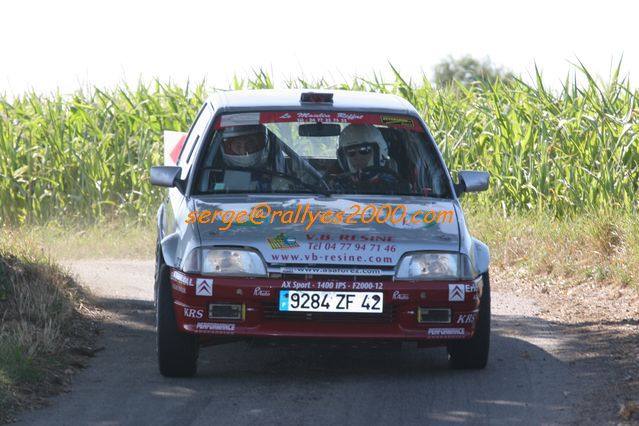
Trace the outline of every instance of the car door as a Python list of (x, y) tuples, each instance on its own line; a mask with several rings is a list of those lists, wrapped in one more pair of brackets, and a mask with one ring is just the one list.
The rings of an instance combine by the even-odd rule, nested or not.
[[(180, 179), (186, 183), (195, 160), (197, 147), (213, 116), (213, 111), (210, 105), (206, 103), (199, 112), (188, 134), (182, 149), (178, 158), (177, 165), (182, 168)], [(162, 238), (170, 234), (178, 233), (182, 239), (187, 231), (187, 224), (176, 220), (176, 217), (182, 217), (188, 207), (186, 202), (186, 198), (183, 192), (186, 188), (186, 184), (181, 188), (169, 188), (168, 195), (163, 205)]]

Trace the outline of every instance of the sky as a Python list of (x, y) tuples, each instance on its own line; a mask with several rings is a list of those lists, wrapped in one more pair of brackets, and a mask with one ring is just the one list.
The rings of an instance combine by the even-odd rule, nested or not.
[(350, 82), (353, 76), (372, 77), (374, 73), (390, 79), (390, 61), (406, 79), (421, 80), (423, 74), (432, 78), (434, 66), (444, 58), (470, 55), (504, 67), (530, 81), (536, 63), (548, 85), (558, 87), (578, 61), (606, 81), (623, 55), (622, 73), (629, 76), (631, 82), (639, 81), (639, 52), (636, 19), (639, 14), (639, 3), (633, 1), (547, 0), (527, 1), (468, 0), (422, 1), (356, 1), (338, 0), (308, 1), (150, 1), (146, 0), (68, 1), (0, 0), (0, 93), (15, 95), (27, 90), (46, 93), (59, 88), (64, 94), (86, 86), (113, 87), (124, 81), (132, 85), (156, 77), (182, 84), (188, 80), (198, 82), (205, 79), (210, 87), (228, 89), (234, 76), (251, 76), (260, 68), (268, 72), (281, 88), (287, 79), (303, 78), (311, 81), (323, 77), (331, 83)]

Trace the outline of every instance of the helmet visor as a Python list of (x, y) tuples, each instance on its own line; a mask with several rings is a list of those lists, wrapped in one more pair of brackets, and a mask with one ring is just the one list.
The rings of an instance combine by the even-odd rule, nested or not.
[(374, 142), (364, 142), (342, 147), (338, 149), (338, 158), (341, 158), (341, 165), (344, 170), (350, 170), (352, 173), (358, 171), (370, 166), (380, 166), (379, 155), (379, 146)]
[(265, 145), (264, 134), (260, 133), (252, 133), (252, 134), (223, 138), (222, 143), (222, 147), (225, 153), (229, 155), (243, 155), (252, 154), (259, 151), (264, 148)]
[(373, 154), (375, 143), (364, 143), (362, 144), (352, 145), (344, 148), (345, 155), (350, 158), (358, 156), (368, 156)]

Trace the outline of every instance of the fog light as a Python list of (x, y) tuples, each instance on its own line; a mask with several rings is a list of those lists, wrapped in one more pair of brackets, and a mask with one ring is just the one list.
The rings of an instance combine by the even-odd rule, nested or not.
[(423, 308), (419, 307), (418, 310), (418, 323), (451, 323), (451, 309), (429, 308)]
[(240, 304), (210, 303), (209, 306), (209, 319), (236, 320), (243, 320), (245, 316), (244, 314), (245, 310), (245, 306), (242, 304)]

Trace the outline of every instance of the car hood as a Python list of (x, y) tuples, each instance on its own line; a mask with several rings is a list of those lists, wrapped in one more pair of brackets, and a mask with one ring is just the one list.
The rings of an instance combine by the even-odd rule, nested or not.
[[(235, 223), (227, 230), (221, 230), (227, 225), (218, 218), (214, 223), (195, 223), (190, 226), (197, 226), (202, 246), (234, 246), (249, 247), (258, 251), (269, 265), (330, 265), (395, 266), (403, 255), (408, 252), (424, 250), (435, 251), (459, 251), (459, 225), (454, 200), (428, 199), (421, 197), (381, 197), (375, 198), (347, 197), (295, 197), (243, 195), (223, 196), (217, 195), (192, 199), (191, 208), (199, 212), (205, 211), (238, 212), (243, 210), (249, 212), (254, 208), (282, 212), (282, 222), (279, 217), (259, 219), (264, 224), (255, 224), (248, 221), (243, 224)], [(319, 216), (311, 226), (311, 217), (321, 211), (346, 212), (345, 217), (369, 205), (380, 206), (389, 204), (392, 209), (402, 205), (406, 208), (406, 220), (419, 211), (453, 211), (452, 219), (439, 223), (425, 224), (418, 215), (419, 223), (402, 222), (398, 220), (404, 208), (398, 207), (395, 225), (389, 220), (381, 224), (373, 220), (369, 223), (363, 223), (360, 217), (352, 218), (353, 224), (321, 224)], [(334, 215), (329, 220), (338, 220)], [(298, 223), (292, 223), (296, 217)]]

